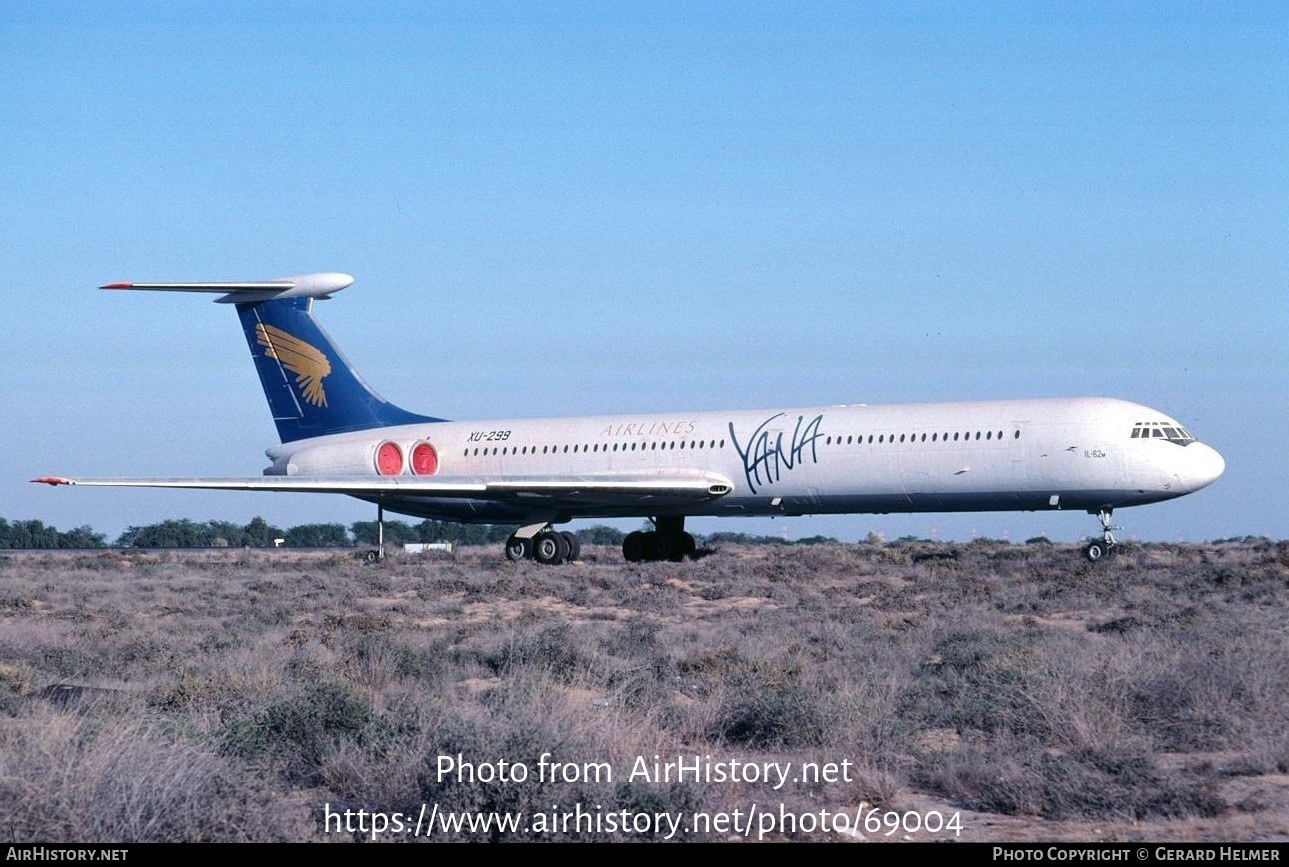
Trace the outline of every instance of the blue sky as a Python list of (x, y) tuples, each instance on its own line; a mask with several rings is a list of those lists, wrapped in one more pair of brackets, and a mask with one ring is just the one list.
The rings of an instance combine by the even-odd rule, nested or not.
[[(1176, 3), (148, 3), (112, 4), (0, 4), (0, 299), (4, 516), (108, 532), (173, 516), (296, 523), (371, 519), (371, 507), (340, 497), (53, 489), (24, 482), (38, 475), (242, 475), (259, 473), (275, 434), (233, 313), (203, 297), (97, 292), (112, 280), (262, 278), (315, 270), (348, 271), (358, 282), (317, 312), (367, 379), (395, 403), (447, 418), (1096, 394), (1132, 399), (1171, 413), (1227, 457), (1228, 472), (1206, 492), (1117, 515), (1129, 537), (1196, 540), (1250, 533), (1285, 538), (1289, 484), (1289, 5)], [(1097, 527), (1088, 515), (856, 516), (788, 520), (788, 535), (915, 535), (1080, 538)], [(710, 520), (694, 529), (781, 533), (785, 522)]]

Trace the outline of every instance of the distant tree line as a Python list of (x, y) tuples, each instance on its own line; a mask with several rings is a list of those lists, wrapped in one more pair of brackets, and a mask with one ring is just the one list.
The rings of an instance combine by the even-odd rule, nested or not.
[[(173, 519), (154, 524), (129, 527), (111, 543), (87, 525), (64, 532), (39, 520), (0, 520), (0, 549), (55, 549), (104, 548), (147, 548), (274, 547), (280, 539), (282, 547), (315, 548), (370, 546), (377, 545), (377, 521), (359, 521), (346, 526), (339, 523), (312, 523), (282, 529), (257, 516), (245, 525), (215, 520), (197, 522), (187, 519)], [(517, 529), (514, 525), (464, 524), (428, 519), (415, 524), (396, 520), (385, 521), (385, 544), (395, 546), (411, 543), (450, 543), (457, 546), (500, 545)], [(837, 538), (819, 535), (791, 540), (780, 537), (732, 532), (719, 532), (695, 538), (704, 546), (737, 545), (808, 545), (838, 543)], [(613, 527), (598, 524), (575, 531), (583, 544), (621, 546), (626, 533)], [(1235, 536), (1213, 540), (1213, 544), (1244, 544), (1270, 541), (1266, 536)], [(935, 540), (903, 535), (890, 545), (935, 545)], [(879, 534), (871, 532), (860, 544), (888, 545)], [(1025, 545), (1053, 545), (1046, 536), (1026, 538)], [(1011, 544), (1006, 541), (982, 538), (973, 541), (978, 544)], [(652, 524), (646, 521), (639, 529), (652, 530)]]
[[(170, 519), (155, 524), (130, 526), (109, 544), (118, 548), (147, 548), (272, 547), (276, 546), (310, 548), (373, 546), (377, 544), (377, 521), (359, 521), (347, 526), (337, 523), (314, 523), (282, 529), (257, 516), (245, 525), (217, 520), (199, 522), (188, 519)], [(517, 527), (509, 525), (465, 524), (428, 519), (415, 524), (397, 520), (385, 521), (385, 544), (397, 546), (407, 543), (452, 543), (458, 546), (502, 544)], [(106, 536), (85, 525), (65, 532), (37, 520), (11, 521), (0, 518), (0, 549), (107, 548)], [(736, 544), (759, 545), (811, 544), (837, 541), (831, 537), (817, 536), (790, 542), (779, 537), (722, 532), (699, 538), (706, 545)], [(620, 545), (626, 533), (610, 526), (596, 525), (576, 531), (583, 544)]]
[[(377, 521), (356, 522), (347, 527), (338, 523), (305, 524), (282, 529), (257, 516), (245, 525), (217, 520), (198, 522), (187, 519), (173, 519), (150, 525), (130, 526), (111, 543), (112, 547), (131, 548), (274, 547), (279, 539), (284, 547), (304, 547), (311, 548), (371, 546), (377, 544)], [(417, 524), (392, 520), (385, 522), (385, 543), (391, 545), (450, 542), (456, 545), (502, 544), (517, 527), (511, 525), (460, 524), (427, 519)], [(10, 521), (0, 518), (0, 549), (104, 548), (108, 546), (105, 536), (86, 526), (63, 532), (38, 520)], [(608, 526), (594, 526), (577, 531), (584, 544), (620, 545), (625, 533)]]
[(47, 549), (105, 547), (105, 535), (94, 533), (90, 526), (82, 526), (66, 532), (61, 531), (38, 520), (31, 520), (10, 522), (0, 517), (0, 548)]
[[(282, 529), (257, 516), (245, 525), (215, 520), (197, 522), (187, 519), (173, 519), (154, 524), (129, 527), (109, 545), (120, 548), (274, 547), (280, 538), (283, 547), (314, 548), (372, 546), (377, 544), (377, 521), (358, 521), (347, 526), (337, 523), (312, 523)], [(385, 544), (396, 546), (411, 543), (452, 543), (457, 546), (502, 544), (516, 529), (515, 525), (464, 524), (428, 519), (415, 524), (397, 520), (385, 521)], [(63, 532), (38, 520), (10, 521), (0, 517), (0, 549), (108, 548), (105, 534), (97, 533), (88, 525)], [(702, 545), (813, 545), (839, 542), (833, 537), (820, 535), (788, 541), (782, 537), (731, 532), (719, 532), (696, 537)], [(618, 546), (622, 543), (626, 533), (610, 526), (596, 525), (575, 531), (583, 544)], [(1215, 540), (1213, 544), (1232, 544), (1268, 541), (1266, 536), (1237, 536)], [(891, 544), (934, 544), (933, 540), (904, 535)], [(880, 545), (888, 544), (878, 533), (871, 533), (859, 542)], [(1051, 539), (1041, 536), (1026, 539), (1025, 545), (1052, 545)], [(976, 539), (980, 544), (1009, 544), (1004, 540)], [(646, 521), (639, 528), (650, 531), (653, 525)]]
[(164, 547), (273, 547), (276, 539), (285, 538), (285, 531), (268, 523), (262, 518), (257, 516), (244, 526), (232, 522), (218, 521), (195, 522), (188, 519), (167, 520), (157, 524), (129, 527), (114, 541), (114, 546), (143, 548)]
[[(244, 526), (222, 521), (195, 522), (188, 520), (168, 520), (158, 524), (128, 528), (114, 543), (118, 547), (274, 547), (280, 539), (283, 547), (345, 547), (376, 545), (378, 536), (377, 521), (356, 522), (347, 527), (338, 523), (313, 523), (281, 529), (257, 517)], [(427, 520), (415, 525), (389, 519), (385, 524), (385, 543), (391, 545), (422, 542), (453, 542), (459, 544), (481, 544), (504, 541), (515, 528), (489, 525), (463, 525)]]
[[(142, 548), (275, 547), (279, 538), (283, 547), (315, 548), (367, 546), (377, 545), (377, 521), (359, 521), (347, 526), (337, 523), (314, 523), (282, 529), (257, 516), (245, 525), (217, 520), (199, 522), (188, 519), (169, 519), (156, 524), (130, 526), (109, 544), (118, 548)], [(408, 543), (452, 543), (458, 546), (502, 544), (516, 529), (515, 525), (464, 524), (428, 519), (415, 524), (397, 520), (385, 521), (385, 544), (396, 546)], [(105, 537), (86, 525), (64, 533), (37, 520), (10, 522), (0, 518), (0, 548), (107, 548)], [(700, 538), (705, 544), (791, 544), (779, 537), (723, 532)], [(577, 530), (581, 543), (620, 546), (626, 533), (610, 526), (597, 525)], [(795, 544), (811, 544), (837, 541), (829, 537), (818, 536), (800, 540)]]

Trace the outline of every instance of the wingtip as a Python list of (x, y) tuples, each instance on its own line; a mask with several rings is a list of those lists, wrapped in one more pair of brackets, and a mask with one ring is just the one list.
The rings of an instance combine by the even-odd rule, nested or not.
[(64, 485), (71, 485), (73, 484), (72, 480), (61, 477), (54, 477), (42, 477), (29, 480), (32, 483), (41, 483), (53, 486)]

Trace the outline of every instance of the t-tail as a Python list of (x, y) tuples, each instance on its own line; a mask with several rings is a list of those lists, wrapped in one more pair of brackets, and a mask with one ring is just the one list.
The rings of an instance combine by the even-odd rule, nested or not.
[(366, 384), (312, 315), (312, 303), (350, 285), (354, 278), (340, 273), (313, 273), (264, 282), (114, 283), (100, 288), (220, 293), (216, 301), (235, 305), (282, 443), (306, 438), (403, 424), (442, 421), (436, 418), (415, 414), (389, 403)]

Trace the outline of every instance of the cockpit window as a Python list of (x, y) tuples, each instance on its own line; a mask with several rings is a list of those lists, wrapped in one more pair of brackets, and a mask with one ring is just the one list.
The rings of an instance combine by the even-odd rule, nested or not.
[(1138, 439), (1164, 439), (1175, 444), (1186, 445), (1194, 441), (1194, 437), (1181, 427), (1169, 422), (1154, 421), (1156, 422), (1138, 422), (1131, 431), (1131, 438)]

